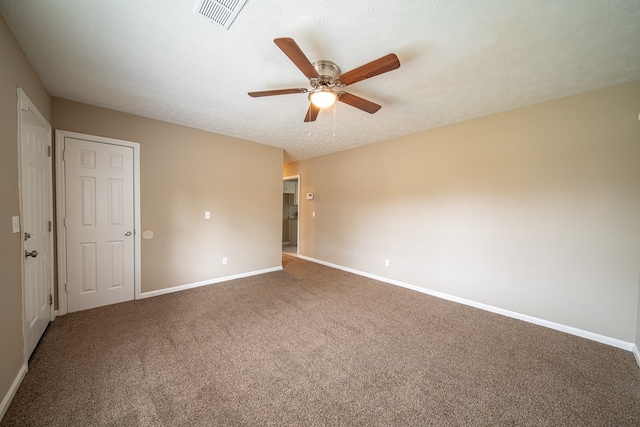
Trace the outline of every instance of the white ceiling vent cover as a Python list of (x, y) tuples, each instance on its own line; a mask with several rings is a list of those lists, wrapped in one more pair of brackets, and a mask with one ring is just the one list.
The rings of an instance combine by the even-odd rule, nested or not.
[(246, 0), (199, 0), (196, 7), (196, 13), (197, 13), (207, 18), (213, 22), (227, 29), (228, 29), (246, 2)]

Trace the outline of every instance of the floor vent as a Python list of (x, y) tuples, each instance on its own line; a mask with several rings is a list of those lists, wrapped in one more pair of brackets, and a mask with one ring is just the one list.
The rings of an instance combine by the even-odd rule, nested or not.
[(199, 0), (196, 8), (196, 12), (210, 20), (214, 23), (228, 29), (246, 2), (246, 0)]

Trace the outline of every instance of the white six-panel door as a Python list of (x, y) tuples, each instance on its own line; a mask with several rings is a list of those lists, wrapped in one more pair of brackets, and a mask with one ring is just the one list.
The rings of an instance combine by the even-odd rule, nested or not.
[(65, 176), (65, 207), (67, 304), (68, 313), (134, 299), (134, 149), (130, 147), (73, 138), (65, 138), (64, 156)]
[(50, 152), (51, 146), (51, 128), (23, 92), (19, 91), (20, 105), (20, 164), (21, 178), (20, 182), (22, 215), (21, 237), (24, 242), (24, 318), (26, 337), (26, 357), (29, 358), (39, 341), (51, 319), (53, 273), (52, 264), (52, 249), (53, 245), (52, 230), (52, 172)]

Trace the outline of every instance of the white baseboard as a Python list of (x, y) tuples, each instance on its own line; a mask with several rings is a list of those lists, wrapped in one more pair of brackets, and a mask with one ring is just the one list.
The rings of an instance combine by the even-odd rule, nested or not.
[(28, 369), (27, 364), (24, 364), (19, 371), (10, 388), (0, 404), (0, 422), (5, 414), (13, 398), (25, 376)]
[(148, 292), (144, 292), (139, 295), (139, 299), (147, 298), (181, 291), (214, 284), (241, 278), (282, 270), (282, 266), (275, 267), (259, 270), (218, 278), (187, 284), (177, 286)]
[(485, 304), (459, 297), (413, 285), (402, 282), (334, 264), (301, 255), (299, 255), (299, 258), (369, 278), (409, 289), (443, 299), (459, 303), (520, 320), (563, 332), (601, 343), (609, 345), (629, 351), (633, 351), (640, 365), (640, 356), (634, 343), (628, 342), (561, 324)]
[(640, 351), (637, 345), (634, 344), (632, 350), (632, 351), (639, 366), (640, 366)]

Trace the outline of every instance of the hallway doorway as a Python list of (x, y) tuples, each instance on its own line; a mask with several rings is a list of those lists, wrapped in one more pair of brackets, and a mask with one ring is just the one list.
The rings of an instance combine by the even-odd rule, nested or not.
[(283, 177), (282, 220), (282, 251), (286, 253), (297, 255), (299, 252), (299, 231), (298, 210), (300, 176)]

